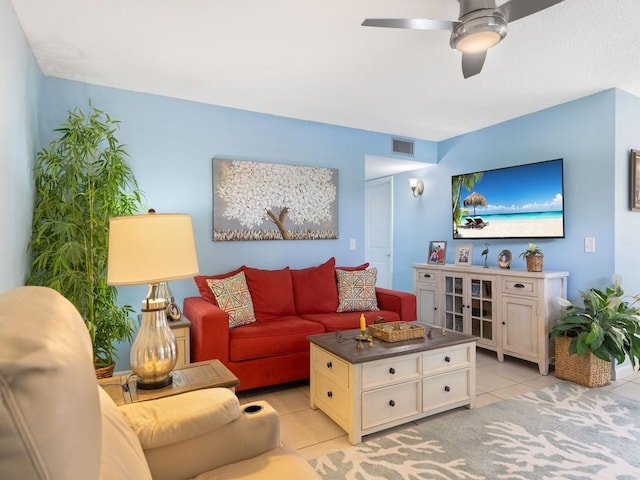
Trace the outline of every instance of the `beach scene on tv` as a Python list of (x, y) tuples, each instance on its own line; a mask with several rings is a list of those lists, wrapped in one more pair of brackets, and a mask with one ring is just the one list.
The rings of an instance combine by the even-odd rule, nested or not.
[(452, 178), (453, 239), (479, 238), (555, 238), (564, 237), (563, 199), (563, 182), (562, 159), (554, 160), (454, 176)]

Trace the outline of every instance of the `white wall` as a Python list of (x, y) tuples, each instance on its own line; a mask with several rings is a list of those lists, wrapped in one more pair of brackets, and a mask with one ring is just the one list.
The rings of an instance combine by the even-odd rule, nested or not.
[(40, 73), (12, 6), (10, 0), (0, 0), (0, 85), (0, 224), (0, 252), (2, 252), (0, 266), (0, 292), (4, 291), (23, 284), (27, 275), (29, 265), (26, 248), (31, 231), (32, 197), (31, 172), (38, 138), (37, 131), (38, 89)]

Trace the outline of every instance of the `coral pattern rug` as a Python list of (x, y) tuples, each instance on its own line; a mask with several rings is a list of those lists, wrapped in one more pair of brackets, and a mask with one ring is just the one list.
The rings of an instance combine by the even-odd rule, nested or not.
[(547, 388), (471, 410), (459, 410), (421, 421), (418, 425), (384, 435), (370, 436), (364, 443), (309, 461), (320, 476), (327, 480), (420, 479), (449, 480), (528, 480), (532, 479), (565, 480), (591, 479), (606, 480), (640, 480), (640, 403), (598, 388), (590, 389), (567, 382), (563, 382)]

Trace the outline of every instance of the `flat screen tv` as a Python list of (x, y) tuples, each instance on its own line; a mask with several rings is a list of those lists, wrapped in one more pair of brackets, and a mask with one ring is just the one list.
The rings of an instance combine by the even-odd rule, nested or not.
[(563, 165), (563, 159), (552, 160), (452, 176), (453, 239), (564, 238)]

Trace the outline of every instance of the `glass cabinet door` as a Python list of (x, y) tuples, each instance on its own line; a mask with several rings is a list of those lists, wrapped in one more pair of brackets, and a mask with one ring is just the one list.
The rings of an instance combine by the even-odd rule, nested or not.
[(471, 308), (471, 333), (490, 343), (494, 342), (493, 314), (494, 301), (493, 296), (493, 281), (480, 278), (470, 278)]
[(451, 330), (458, 332), (464, 332), (464, 277), (460, 276), (447, 276), (445, 278), (445, 328)]

